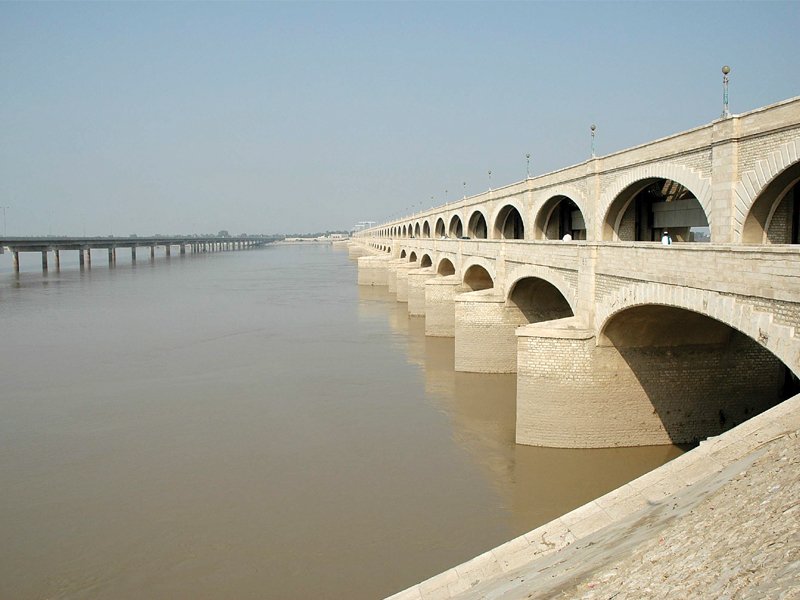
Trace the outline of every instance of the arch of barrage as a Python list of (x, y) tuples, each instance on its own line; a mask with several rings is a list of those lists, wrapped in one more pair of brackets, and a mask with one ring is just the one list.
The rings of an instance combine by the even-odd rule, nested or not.
[[(800, 96), (655, 141), (408, 216), (358, 233), (351, 243), (350, 254), (357, 257), (359, 285), (385, 285), (408, 305), (409, 315), (424, 316), (426, 335), (455, 337), (455, 368), (459, 371), (517, 373), (517, 442), (556, 447), (600, 447), (692, 442), (715, 435), (772, 406), (794, 391), (800, 370), (800, 166)], [(671, 246), (658, 242), (666, 229), (674, 240)]]

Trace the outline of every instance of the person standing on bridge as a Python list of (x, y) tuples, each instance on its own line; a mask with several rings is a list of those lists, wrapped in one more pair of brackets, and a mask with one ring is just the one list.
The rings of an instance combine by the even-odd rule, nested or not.
[(661, 241), (662, 245), (670, 245), (672, 244), (672, 240), (670, 236), (669, 235), (668, 231), (665, 230), (662, 235)]

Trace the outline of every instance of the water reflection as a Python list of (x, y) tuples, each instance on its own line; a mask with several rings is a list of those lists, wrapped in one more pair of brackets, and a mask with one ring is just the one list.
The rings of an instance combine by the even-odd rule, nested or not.
[(490, 485), (498, 492), (508, 513), (509, 524), (515, 535), (526, 532), (606, 493), (680, 455), (684, 451), (676, 446), (597, 449), (559, 449), (524, 446), (515, 443), (516, 375), (465, 373), (454, 371), (454, 339), (424, 336), (424, 317), (408, 317), (406, 303), (398, 303), (385, 287), (359, 286), (359, 313), (362, 318), (376, 319), (381, 315), (389, 321), (393, 334), (392, 343), (404, 347), (409, 363), (419, 366), (424, 375), (426, 395), (439, 411), (448, 417), (452, 425), (451, 437), (481, 469)]

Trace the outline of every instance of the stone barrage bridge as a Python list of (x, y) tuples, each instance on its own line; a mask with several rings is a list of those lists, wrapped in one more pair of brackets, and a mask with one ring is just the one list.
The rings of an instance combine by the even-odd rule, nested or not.
[[(554, 447), (602, 447), (694, 442), (728, 429), (796, 393), (800, 365), (800, 107), (799, 97), (524, 181), (359, 232), (349, 250), (358, 260), (359, 285), (387, 285), (413, 316), (424, 316), (426, 335), (455, 337), (455, 369), (462, 371), (517, 374), (517, 442)], [(673, 243), (665, 246), (660, 241), (667, 231)]]

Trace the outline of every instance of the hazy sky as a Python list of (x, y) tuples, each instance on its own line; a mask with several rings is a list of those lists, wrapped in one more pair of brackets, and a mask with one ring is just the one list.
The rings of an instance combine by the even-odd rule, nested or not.
[(94, 234), (239, 232), (262, 233), (347, 229), (360, 220), (381, 221), (408, 211), (460, 197), (487, 189), (490, 168), (493, 188), (525, 178), (525, 153), (531, 152), (533, 175), (583, 161), (590, 153), (589, 124), (598, 124), (597, 151), (604, 154), (709, 122), (721, 114), (721, 65), (731, 64), (731, 111), (742, 112), (800, 94), (800, 3), (796, 2), (563, 2), (471, 3), (332, 3), (0, 3), (0, 206), (6, 206), (8, 234)]

